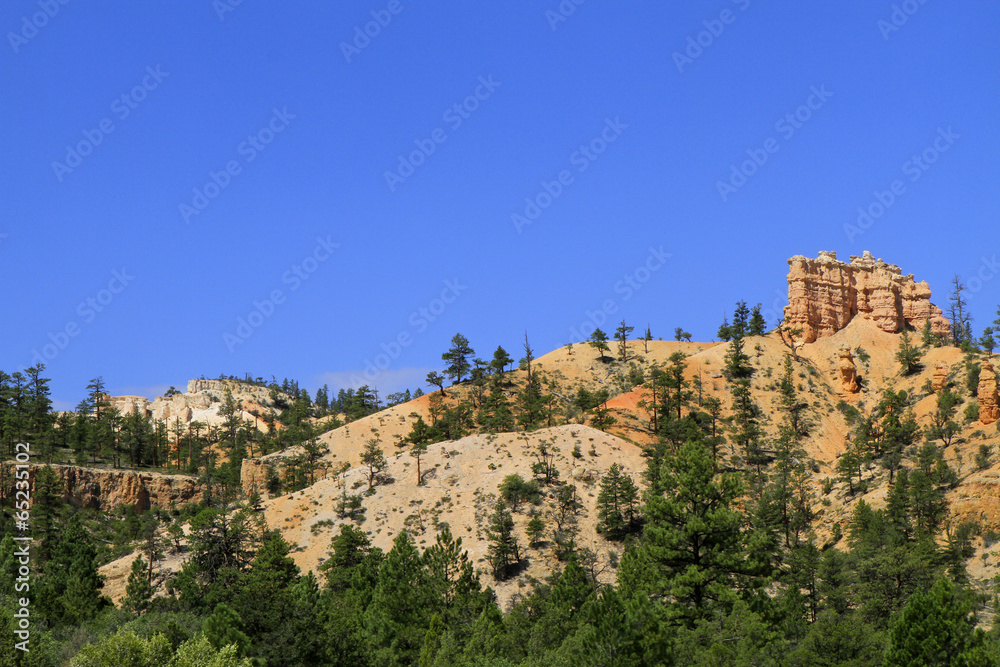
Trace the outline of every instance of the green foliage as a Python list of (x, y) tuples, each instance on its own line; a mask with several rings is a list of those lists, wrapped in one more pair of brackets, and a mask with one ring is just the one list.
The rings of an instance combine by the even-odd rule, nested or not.
[(488, 548), (488, 561), (495, 579), (501, 581), (511, 576), (515, 568), (520, 565), (521, 555), (512, 515), (503, 498), (497, 498), (490, 524), (487, 530)]
[(212, 614), (205, 619), (203, 626), (204, 635), (215, 649), (220, 649), (233, 644), (236, 648), (237, 655), (246, 656), (250, 646), (250, 638), (243, 632), (244, 626), (243, 621), (235, 611), (224, 603), (219, 603)]
[(148, 608), (154, 589), (149, 580), (149, 574), (147, 564), (140, 554), (133, 560), (129, 577), (127, 582), (126, 595), (121, 605), (137, 614), (141, 614)]
[(522, 503), (538, 504), (541, 500), (541, 490), (537, 482), (533, 480), (527, 481), (517, 474), (512, 474), (505, 477), (499, 488), (500, 494), (513, 512), (517, 512)]
[(900, 337), (899, 349), (895, 357), (902, 367), (902, 372), (904, 376), (911, 375), (922, 370), (922, 362), (923, 352), (911, 343), (908, 331), (904, 329)]
[(968, 606), (961, 598), (954, 585), (945, 579), (939, 579), (927, 593), (916, 591), (909, 600), (892, 628), (883, 664), (888, 667), (919, 665), (923, 666), (964, 667), (995, 665), (995, 661), (987, 655), (983, 646), (984, 632), (975, 629), (975, 621)]
[(446, 362), (445, 375), (453, 380), (454, 383), (460, 383), (465, 375), (467, 375), (471, 367), (469, 360), (475, 353), (471, 347), (467, 338), (460, 333), (456, 333), (451, 340), (452, 347), (446, 352), (442, 354), (442, 360)]
[(615, 462), (601, 481), (597, 502), (598, 521), (597, 530), (612, 540), (620, 540), (636, 529), (638, 525), (637, 514), (638, 488), (631, 479)]
[(596, 328), (591, 334), (589, 338), (589, 343), (593, 348), (599, 352), (601, 362), (605, 359), (604, 353), (610, 350), (607, 342), (608, 338), (607, 334), (599, 328)]

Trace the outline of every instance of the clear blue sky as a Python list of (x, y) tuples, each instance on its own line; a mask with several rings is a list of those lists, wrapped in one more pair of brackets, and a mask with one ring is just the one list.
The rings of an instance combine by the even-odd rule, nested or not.
[[(801, 3), (749, 0), (684, 3), (584, 2), (557, 19), (560, 2), (486, 3), (412, 1), (107, 3), (9, 0), (0, 7), (0, 139), (0, 367), (10, 373), (43, 354), (58, 407), (75, 406), (90, 378), (102, 375), (113, 393), (155, 394), (194, 377), (230, 374), (297, 378), (305, 388), (349, 386), (369, 362), (386, 366), (371, 383), (384, 392), (420, 385), (458, 331), (487, 359), (499, 343), (518, 358), (525, 329), (539, 354), (564, 344), (590, 320), (621, 320), (667, 338), (678, 325), (707, 341), (736, 300), (763, 302), (771, 317), (784, 302), (788, 256), (827, 249), (846, 257), (868, 249), (931, 284), (937, 304), (946, 306), (951, 275), (993, 277), (1000, 207), (1000, 4), (965, 0), (892, 2)], [(985, 279), (969, 294), (977, 331), (992, 318), (1000, 297), (1000, 279)], [(852, 232), (860, 206), (882, 214)]]

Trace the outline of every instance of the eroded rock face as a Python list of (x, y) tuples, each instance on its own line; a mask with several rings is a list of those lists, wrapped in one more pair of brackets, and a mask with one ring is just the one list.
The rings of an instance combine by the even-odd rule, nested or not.
[(979, 405), (979, 419), (982, 424), (988, 425), (1000, 419), (1000, 406), (998, 406), (998, 390), (994, 367), (990, 359), (982, 359), (979, 381), (977, 390)]
[(842, 386), (842, 391), (846, 393), (857, 393), (859, 389), (856, 366), (854, 362), (852, 353), (849, 348), (843, 347), (839, 352), (839, 358), (838, 369), (840, 374)]
[(940, 364), (936, 366), (932, 376), (932, 388), (935, 393), (939, 392), (947, 383), (949, 371), (947, 365)]
[[(177, 393), (168, 397), (158, 397), (151, 401), (143, 396), (105, 396), (111, 407), (116, 409), (124, 416), (136, 411), (155, 420), (162, 420), (172, 424), (178, 420), (182, 425), (197, 420), (213, 425), (224, 421), (218, 412), (228, 390), (242, 407), (244, 419), (253, 419), (253, 413), (263, 414), (272, 408), (273, 404), (269, 388), (232, 380), (213, 380), (195, 379), (188, 382), (187, 393)], [(286, 401), (292, 403), (292, 397), (283, 394)]]
[(912, 274), (903, 276), (899, 267), (875, 258), (866, 250), (861, 257), (852, 256), (850, 263), (837, 260), (835, 252), (821, 251), (815, 260), (798, 255), (789, 259), (789, 303), (784, 312), (785, 324), (793, 329), (801, 329), (800, 342), (813, 342), (818, 338), (836, 333), (857, 316), (872, 320), (883, 332), (896, 333), (908, 327), (920, 330), (929, 318), (933, 333), (948, 334), (949, 326), (940, 309), (930, 302), (931, 291), (926, 282), (915, 282)]
[[(107, 510), (123, 505), (134, 507), (139, 512), (155, 507), (166, 509), (173, 505), (177, 506), (201, 499), (202, 491), (194, 477), (122, 470), (108, 470), (55, 464), (51, 466), (62, 483), (62, 499), (76, 507)], [(3, 482), (3, 493), (9, 497), (13, 492), (14, 483), (11, 463), (0, 464), (0, 478)], [(31, 465), (29, 469), (29, 482), (33, 492), (37, 471), (41, 466)]]

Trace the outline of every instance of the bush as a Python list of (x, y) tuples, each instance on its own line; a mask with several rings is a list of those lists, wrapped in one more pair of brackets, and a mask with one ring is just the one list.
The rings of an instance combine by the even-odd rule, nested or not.
[(524, 502), (528, 502), (532, 504), (539, 504), (541, 497), (541, 488), (536, 480), (527, 481), (517, 474), (511, 474), (504, 479), (499, 488), (500, 494), (510, 507), (512, 511), (518, 511), (519, 506)]

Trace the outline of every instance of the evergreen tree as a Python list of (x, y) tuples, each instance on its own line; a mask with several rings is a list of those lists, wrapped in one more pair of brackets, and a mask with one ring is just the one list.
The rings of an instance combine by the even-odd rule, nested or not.
[(539, 426), (544, 418), (549, 397), (543, 394), (541, 380), (538, 373), (534, 373), (528, 380), (523, 390), (518, 397), (519, 415), (517, 421), (526, 430), (530, 430)]
[(506, 367), (514, 362), (514, 360), (502, 346), (498, 346), (494, 352), (493, 357), (490, 363), (490, 367), (497, 376), (502, 377)]
[(517, 537), (515, 533), (513, 517), (504, 500), (501, 496), (496, 502), (490, 525), (487, 530), (488, 548), (488, 560), (494, 577), (498, 582), (507, 579), (522, 560)]
[(360, 458), (361, 462), (367, 469), (367, 475), (370, 492), (373, 488), (376, 478), (388, 465), (382, 449), (378, 446), (379, 442), (377, 438), (371, 438), (366, 442)]
[(122, 603), (123, 607), (138, 615), (142, 614), (148, 608), (154, 589), (149, 580), (146, 564), (143, 558), (140, 554), (132, 562), (130, 574), (128, 578), (125, 598)]
[(525, 367), (528, 379), (530, 380), (532, 376), (532, 370), (531, 363), (535, 358), (534, 351), (530, 345), (527, 333), (525, 330), (523, 347), (524, 355), (519, 361), (519, 366)]
[(442, 354), (442, 360), (446, 362), (445, 375), (453, 380), (453, 383), (460, 383), (471, 367), (469, 360), (475, 353), (471, 347), (467, 338), (458, 332), (451, 340), (452, 347), (446, 352)]
[(596, 328), (589, 337), (589, 343), (593, 348), (599, 352), (601, 361), (603, 362), (605, 358), (604, 353), (610, 349), (607, 343), (608, 339), (607, 334), (599, 328)]
[(486, 399), (478, 416), (478, 422), (488, 431), (495, 433), (513, 431), (515, 426), (515, 419), (508, 401), (499, 381), (492, 383), (490, 393)]
[(439, 373), (435, 371), (431, 371), (426, 376), (425, 380), (429, 385), (436, 386), (440, 389), (441, 396), (445, 396), (444, 383), (444, 377)]
[(921, 361), (923, 354), (920, 349), (912, 345), (910, 341), (909, 332), (904, 329), (900, 337), (900, 343), (896, 358), (902, 366), (903, 376), (908, 376), (920, 371), (922, 367)]
[(766, 321), (762, 314), (762, 306), (759, 302), (752, 309), (748, 327), (748, 331), (749, 335), (764, 335), (766, 328)]
[(427, 451), (427, 444), (423, 442), (419, 442), (412, 445), (409, 454), (416, 460), (417, 484), (419, 486), (423, 484), (423, 478), (421, 470), (421, 458)]
[(883, 664), (887, 667), (909, 667), (913, 665), (951, 667), (967, 667), (996, 665), (995, 659), (987, 655), (984, 646), (984, 633), (976, 628), (976, 620), (954, 586), (946, 579), (939, 579), (927, 593), (917, 591), (910, 598), (892, 629)]
[(623, 319), (616, 330), (614, 335), (615, 339), (618, 343), (619, 349), (619, 357), (622, 362), (627, 362), (628, 358), (627, 351), (627, 342), (629, 334), (634, 330), (634, 327), (626, 326), (625, 320)]
[(970, 351), (975, 341), (970, 337), (971, 325), (971, 316), (968, 311), (968, 304), (964, 296), (967, 286), (961, 281), (960, 276), (956, 274), (952, 279), (953, 290), (949, 296), (950, 308), (951, 336), (953, 344), (966, 352)]
[(724, 319), (717, 332), (717, 338), (723, 342), (727, 342), (731, 340), (732, 336), (732, 331), (727, 316), (724, 316)]
[(752, 574), (753, 569), (747, 559), (745, 535), (741, 530), (744, 518), (736, 505), (744, 490), (737, 476), (730, 473), (717, 474), (708, 449), (703, 442), (691, 441), (683, 444), (675, 456), (665, 459), (658, 483), (649, 492), (644, 511), (645, 526), (643, 536), (634, 549), (627, 551), (620, 568), (620, 581), (629, 597), (661, 601), (652, 612), (665, 622), (680, 623), (693, 627), (697, 619), (710, 617), (714, 609), (727, 608), (742, 585), (741, 579)]
[(202, 628), (204, 635), (215, 649), (220, 649), (232, 645), (236, 647), (236, 654), (242, 656), (247, 655), (251, 645), (250, 638), (244, 633), (244, 624), (239, 615), (230, 607), (224, 603), (219, 603), (212, 614), (204, 620)]
[(406, 531), (401, 531), (396, 537), (379, 570), (377, 582), (370, 603), (364, 613), (363, 625), (370, 648), (373, 664), (395, 667), (400, 667), (417, 663), (430, 620), (436, 609), (432, 596), (433, 590), (419, 554)]
[(634, 483), (621, 469), (615, 462), (601, 481), (597, 502), (598, 521), (597, 530), (605, 535), (608, 539), (617, 540), (623, 539), (626, 535), (634, 529), (636, 521), (635, 512), (635, 507), (638, 495), (638, 490)]

